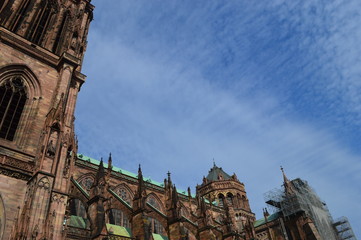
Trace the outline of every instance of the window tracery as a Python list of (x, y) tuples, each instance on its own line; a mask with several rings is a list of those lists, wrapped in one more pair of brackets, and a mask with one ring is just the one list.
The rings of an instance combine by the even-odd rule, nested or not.
[(89, 191), (94, 182), (94, 180), (92, 176), (87, 176), (83, 178), (79, 181), (79, 183), (82, 187), (88, 191)]
[(23, 81), (19, 76), (15, 76), (7, 79), (0, 84), (0, 137), (11, 141), (13, 140), (24, 108), (27, 98), (26, 89), (24, 85)]
[(116, 187), (114, 190), (115, 193), (127, 203), (131, 206), (132, 206), (132, 200), (133, 198), (132, 194), (128, 188), (124, 185), (119, 185), (121, 186)]
[(153, 196), (152, 195), (147, 198), (147, 203), (148, 203), (158, 210), (161, 211), (162, 209), (160, 204), (157, 199)]
[(41, 45), (42, 42), (44, 38), (48, 28), (54, 15), (57, 10), (57, 7), (55, 2), (48, 0), (42, 0), (38, 11), (35, 15), (33, 23), (27, 36), (28, 39), (36, 44)]

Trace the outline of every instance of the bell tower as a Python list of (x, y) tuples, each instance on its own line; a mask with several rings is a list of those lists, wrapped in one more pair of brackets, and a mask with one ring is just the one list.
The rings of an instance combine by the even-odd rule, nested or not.
[(0, 220), (0, 239), (60, 239), (64, 238), (63, 229), (63, 223), (66, 218), (65, 212), (71, 172), (73, 167), (77, 149), (77, 144), (74, 134), (74, 113), (77, 96), (81, 86), (85, 80), (85, 75), (81, 73), (82, 63), (87, 44), (86, 40), (94, 6), (87, 0), (5, 0), (0, 2), (0, 203)]

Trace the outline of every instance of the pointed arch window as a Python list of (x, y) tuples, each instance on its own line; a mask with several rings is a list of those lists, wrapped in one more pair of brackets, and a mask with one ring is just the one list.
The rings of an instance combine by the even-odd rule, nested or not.
[(147, 203), (148, 203), (158, 210), (161, 211), (162, 211), (162, 208), (159, 202), (154, 196), (150, 195), (147, 199)]
[(0, 83), (0, 138), (3, 138), (12, 141), (14, 138), (27, 98), (26, 89), (22, 80), (20, 77), (13, 77)]
[(132, 206), (132, 204), (133, 194), (128, 186), (124, 184), (119, 184), (121, 185), (116, 186), (113, 190), (118, 196), (128, 204), (131, 206)]
[(218, 197), (218, 202), (219, 202), (218, 206), (220, 207), (224, 207), (224, 195), (223, 194), (219, 194)]
[(84, 177), (79, 180), (79, 184), (85, 189), (88, 191), (89, 191), (94, 182), (94, 178), (91, 176), (86, 176)]
[(226, 198), (228, 206), (229, 205), (233, 205), (233, 194), (231, 193), (227, 193), (227, 198)]
[(46, 31), (55, 12), (55, 8), (52, 3), (48, 0), (43, 0), (40, 5), (39, 10), (36, 15), (32, 26), (30, 31), (28, 35), (28, 39), (36, 44), (40, 45), (42, 42), (44, 38)]

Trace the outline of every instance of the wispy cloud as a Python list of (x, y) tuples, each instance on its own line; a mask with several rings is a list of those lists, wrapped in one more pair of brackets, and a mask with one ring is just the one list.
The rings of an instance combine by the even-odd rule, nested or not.
[(347, 215), (354, 226), (361, 225), (359, 213), (361, 208), (357, 203), (361, 201), (361, 191), (357, 183), (361, 181), (360, 140), (358, 132), (360, 125), (360, 61), (360, 15), (356, 13), (360, 3), (351, 0), (346, 4), (336, 1), (310, 1), (306, 3), (302, 1), (233, 2), (214, 1), (200, 4), (194, 1), (172, 2), (94, 1), (97, 7), (90, 35), (84, 70), (89, 77), (79, 96), (76, 126), (82, 153), (98, 158), (112, 152), (118, 166), (135, 171), (138, 163), (142, 163), (145, 175), (161, 181), (169, 169), (173, 174), (174, 182), (183, 189), (201, 182), (202, 176), (207, 174), (213, 159), (229, 173), (235, 172), (246, 185), (252, 208), (258, 215), (263, 206), (263, 193), (281, 184), (279, 166), (283, 164), (291, 178), (300, 177), (307, 180), (328, 204), (334, 216)]

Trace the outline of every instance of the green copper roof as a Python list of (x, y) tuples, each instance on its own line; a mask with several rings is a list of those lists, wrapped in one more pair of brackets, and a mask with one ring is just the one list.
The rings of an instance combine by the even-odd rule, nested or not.
[(129, 228), (125, 228), (125, 227), (107, 223), (106, 226), (108, 233), (114, 235), (125, 237), (132, 237), (131, 232)]
[(154, 233), (152, 233), (152, 236), (154, 240), (169, 240), (168, 237), (158, 234)]
[(217, 181), (219, 180), (219, 176), (222, 176), (223, 180), (227, 180), (231, 178), (231, 176), (224, 172), (223, 169), (218, 167), (214, 164), (214, 165), (209, 172), (206, 178), (210, 181)]
[[(275, 212), (277, 213), (272, 214), (267, 217), (267, 222), (270, 222), (278, 218), (279, 218), (279, 212)], [(254, 227), (257, 227), (262, 225), (266, 223), (265, 218), (261, 218), (263, 219), (256, 220), (254, 223)]]
[[(137, 179), (138, 177), (138, 175), (136, 174), (120, 168), (116, 167), (113, 166), (112, 170), (115, 172), (118, 172), (129, 177), (131, 177)], [(83, 155), (78, 153), (77, 155), (78, 159), (85, 161), (98, 166), (100, 165), (100, 161), (97, 160)], [(161, 183), (151, 179), (152, 178), (148, 178), (144, 177), (144, 181), (147, 183), (152, 184), (159, 187), (164, 188), (164, 183)], [(177, 192), (180, 194), (187, 196), (187, 192), (182, 190), (177, 189)], [(108, 164), (104, 162), (103, 161), (104, 168), (108, 168)]]
[(79, 228), (86, 229), (86, 223), (84, 219), (82, 217), (78, 216), (71, 215), (68, 221), (68, 226)]

